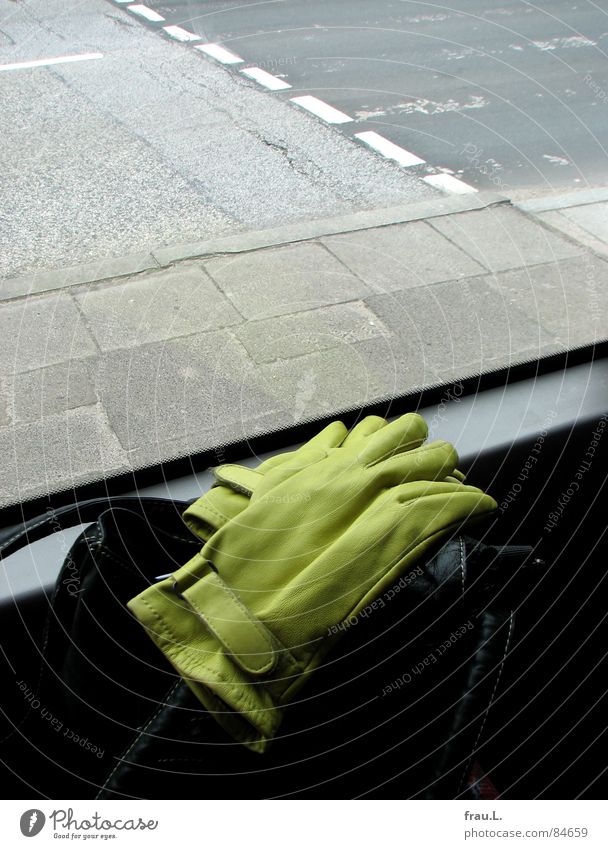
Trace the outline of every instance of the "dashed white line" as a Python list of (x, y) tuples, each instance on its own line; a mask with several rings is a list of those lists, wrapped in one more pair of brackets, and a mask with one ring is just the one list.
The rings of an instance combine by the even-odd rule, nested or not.
[(442, 173), (443, 174), (430, 175), (422, 179), (436, 188), (455, 194), (464, 194), (477, 192), (477, 189), (448, 174)]
[(165, 18), (150, 8), (142, 4), (135, 4), (127, 6), (128, 10), (152, 22), (161, 22), (165, 20)]
[(292, 97), (291, 101), (329, 123), (339, 124), (353, 121), (351, 117), (321, 100), (311, 95)]
[(55, 57), (51, 58), (20, 62), (0, 65), (0, 71), (14, 70), (32, 68), (53, 65), (62, 63), (82, 61), (103, 58), (103, 53), (88, 53), (78, 55)]
[(390, 141), (374, 131), (369, 131), (355, 134), (355, 137), (385, 157), (395, 161), (399, 164), (406, 167), (420, 164), (424, 164), (425, 160), (422, 159)]
[(208, 44), (198, 45), (194, 48), (225, 64), (236, 64), (244, 61), (241, 57), (220, 45), (216, 43), (206, 43)]
[[(404, 167), (424, 164), (426, 161), (373, 131), (360, 132), (353, 136), (384, 157), (394, 161)], [(313, 95), (305, 95), (291, 98), (292, 102), (328, 123), (339, 124), (352, 122), (353, 118)], [(423, 180), (436, 188), (455, 194), (476, 193), (477, 189), (447, 173), (424, 176)], [(242, 74), (256, 81), (267, 89), (275, 91), (289, 89), (293, 86), (258, 66), (241, 69)], [(241, 57), (217, 43), (195, 44), (195, 49), (224, 64), (232, 65), (244, 62)], [(102, 54), (83, 54), (79, 56), (63, 57), (4, 65), (0, 65), (0, 71), (39, 66), (86, 59), (102, 58)], [(190, 42), (198, 40), (199, 36), (177, 25), (169, 25), (162, 28), (171, 37), (182, 42)], [(161, 22), (165, 20), (161, 15), (143, 4), (130, 4), (128, 10), (152, 22)], [(120, 5), (129, 0), (115, 0)]]
[(263, 69), (258, 67), (250, 67), (241, 70), (241, 73), (255, 80), (260, 84), (270, 90), (279, 90), (290, 89), (292, 86), (288, 83)]
[(200, 40), (200, 36), (189, 31), (177, 25), (172, 25), (163, 27), (163, 30), (171, 37), (181, 42), (188, 42)]

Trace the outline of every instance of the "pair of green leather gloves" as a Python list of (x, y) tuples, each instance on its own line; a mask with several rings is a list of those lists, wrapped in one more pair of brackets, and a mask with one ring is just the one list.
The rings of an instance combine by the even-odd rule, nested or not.
[(261, 753), (277, 732), (284, 708), (341, 634), (334, 626), (352, 617), (377, 598), (432, 546), (465, 523), (495, 511), (496, 502), (480, 490), (464, 484), (455, 449), (445, 441), (424, 444), (429, 430), (420, 415), (408, 414), (390, 423), (374, 415), (363, 419), (350, 433), (341, 422), (334, 422), (295, 452), (273, 457), (254, 470), (229, 464), (215, 469), (215, 486), (186, 510), (183, 519), (204, 544), (199, 554), (172, 576), (150, 587), (130, 602), (128, 606), (197, 697), (236, 740)]

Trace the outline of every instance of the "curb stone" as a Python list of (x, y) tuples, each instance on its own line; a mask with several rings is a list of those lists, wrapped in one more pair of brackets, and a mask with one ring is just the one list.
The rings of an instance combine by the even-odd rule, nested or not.
[(432, 200), (375, 210), (366, 211), (259, 231), (254, 231), (193, 243), (154, 248), (149, 251), (112, 258), (107, 258), (91, 263), (37, 273), (21, 277), (0, 279), (0, 302), (43, 292), (133, 275), (141, 272), (161, 269), (181, 260), (247, 252), (266, 247), (280, 246), (327, 236), (464, 212), (483, 209), (498, 204), (510, 204), (507, 198), (496, 194), (480, 192), (474, 195), (442, 196)]

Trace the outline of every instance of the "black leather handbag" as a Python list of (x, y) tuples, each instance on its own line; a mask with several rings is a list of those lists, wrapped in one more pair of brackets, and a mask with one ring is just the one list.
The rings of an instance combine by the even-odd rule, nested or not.
[(496, 700), (513, 633), (513, 607), (522, 568), (533, 562), (531, 547), (494, 547), (462, 535), (451, 539), (354, 622), (288, 711), (279, 736), (265, 755), (250, 752), (230, 739), (166, 662), (126, 607), (126, 602), (159, 577), (175, 571), (201, 547), (180, 518), (187, 502), (121, 497), (89, 501), (56, 510), (0, 534), (0, 555), (2, 559), (30, 542), (71, 525), (92, 522), (76, 540), (65, 560), (48, 608), (45, 632), (36, 644), (37, 663), (6, 673), (7, 706), (0, 749), (6, 798), (239, 798), (310, 797), (447, 798), (491, 796), (493, 789), (478, 760), (490, 711)]

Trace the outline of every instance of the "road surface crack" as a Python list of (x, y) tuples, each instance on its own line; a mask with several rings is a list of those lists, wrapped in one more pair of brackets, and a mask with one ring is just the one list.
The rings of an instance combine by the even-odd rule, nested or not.
[(242, 127), (243, 130), (253, 136), (264, 145), (278, 152), (285, 160), (293, 171), (303, 176), (317, 184), (321, 184), (323, 175), (321, 169), (311, 161), (297, 156), (290, 152), (288, 144), (284, 141), (270, 139), (257, 130), (250, 127)]

